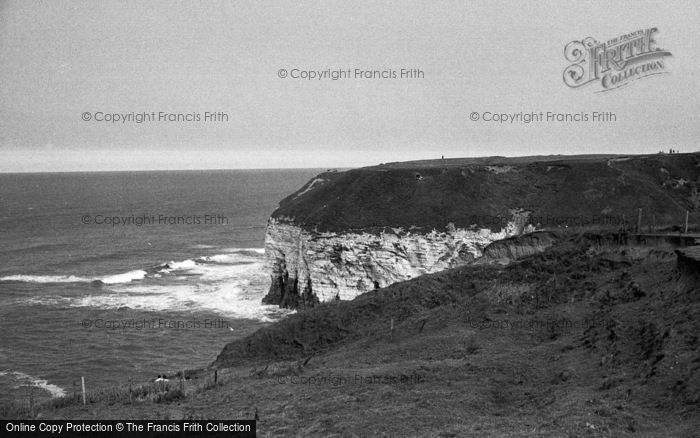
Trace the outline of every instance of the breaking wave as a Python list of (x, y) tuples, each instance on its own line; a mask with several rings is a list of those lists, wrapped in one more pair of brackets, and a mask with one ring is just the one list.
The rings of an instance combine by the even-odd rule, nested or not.
[(51, 283), (88, 282), (101, 286), (89, 293), (75, 296), (46, 295), (24, 299), (25, 303), (33, 304), (70, 307), (91, 307), (107, 309), (120, 309), (127, 308), (148, 311), (212, 311), (233, 318), (270, 322), (292, 312), (274, 305), (263, 305), (261, 301), (269, 286), (269, 279), (264, 270), (263, 248), (232, 248), (229, 252), (179, 261), (172, 261), (150, 268), (97, 278), (90, 278), (74, 276), (26, 276), (20, 275), (0, 278), (4, 281), (18, 281)]
[(48, 392), (53, 397), (62, 397), (66, 395), (66, 391), (62, 388), (54, 384), (48, 383), (47, 380), (36, 377), (17, 371), (9, 371), (0, 371), (0, 377), (8, 377), (14, 380), (13, 388), (17, 389), (23, 386), (31, 386), (39, 388)]

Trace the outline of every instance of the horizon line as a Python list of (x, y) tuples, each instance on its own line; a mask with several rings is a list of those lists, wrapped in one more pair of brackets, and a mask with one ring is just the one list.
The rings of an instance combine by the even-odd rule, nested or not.
[(248, 171), (268, 171), (277, 170), (281, 171), (290, 170), (305, 170), (328, 169), (334, 169), (341, 170), (351, 169), (354, 167), (331, 167), (323, 166), (321, 167), (306, 167), (272, 168), (205, 168), (189, 169), (185, 168), (171, 169), (123, 169), (101, 170), (62, 170), (40, 171), (4, 171), (0, 170), (0, 175), (23, 174), (46, 174), (69, 173), (109, 173), (142, 172), (195, 172), (218, 171), (229, 171), (233, 170)]
[(699, 154), (700, 150), (689, 152), (677, 152), (672, 154), (664, 151), (649, 153), (633, 153), (581, 154), (514, 155), (469, 156), (455, 157), (429, 158), (413, 160), (384, 162), (375, 164), (356, 166), (323, 166), (301, 167), (281, 167), (259, 168), (255, 167), (233, 168), (203, 168), (189, 169), (185, 168), (167, 169), (121, 169), (99, 170), (65, 170), (35, 171), (6, 171), (0, 170), (0, 175), (27, 174), (99, 173), (153, 172), (193, 172), (216, 171), (230, 171), (234, 170), (245, 171), (271, 171), (314, 170), (323, 169), (332, 170), (344, 170), (373, 167), (401, 163), (420, 163), (433, 161), (438, 162), (451, 160), (474, 159), (503, 158), (537, 158), (560, 157), (580, 158), (589, 157), (613, 157), (636, 156), (675, 155), (684, 155)]

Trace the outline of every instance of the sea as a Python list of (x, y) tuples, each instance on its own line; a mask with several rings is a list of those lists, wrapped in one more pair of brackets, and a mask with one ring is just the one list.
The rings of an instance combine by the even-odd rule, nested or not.
[(205, 367), (212, 363), (224, 345), (288, 315), (290, 311), (260, 303), (270, 284), (264, 265), (264, 240), (266, 221), (279, 202), (318, 173), (319, 169), (273, 170), (163, 171), (0, 174), (0, 403), (47, 399), (78, 393), (83, 378), (88, 391), (125, 383), (147, 381), (182, 370)]

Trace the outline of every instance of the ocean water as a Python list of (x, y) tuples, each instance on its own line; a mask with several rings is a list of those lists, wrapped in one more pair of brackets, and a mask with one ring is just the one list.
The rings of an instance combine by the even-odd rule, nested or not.
[(260, 304), (270, 282), (264, 267), (264, 232), (267, 219), (278, 203), (320, 171), (311, 169), (297, 170), (268, 170), (9, 174), (0, 174), (0, 402), (25, 401), (31, 393), (35, 399), (54, 397), (79, 391), (80, 377), (85, 377), (88, 390), (127, 382), (149, 380), (160, 374), (210, 365), (225, 344), (284, 316), (288, 311)]

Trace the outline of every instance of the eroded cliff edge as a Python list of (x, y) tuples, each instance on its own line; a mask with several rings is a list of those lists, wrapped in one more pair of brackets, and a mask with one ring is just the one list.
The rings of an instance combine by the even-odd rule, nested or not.
[(467, 264), (482, 256), (484, 248), (493, 242), (541, 229), (586, 225), (609, 228), (629, 226), (630, 218), (636, 218), (640, 208), (650, 216), (658, 227), (679, 223), (687, 210), (695, 211), (698, 206), (697, 186), (699, 182), (700, 158), (698, 154), (622, 156), (490, 158), (398, 163), (339, 172), (331, 171), (318, 175), (295, 193), (284, 199), (268, 221), (265, 247), (267, 266), (271, 276), (271, 286), (263, 302), (288, 307), (307, 307), (321, 301), (353, 298), (362, 293), (421, 275)]

